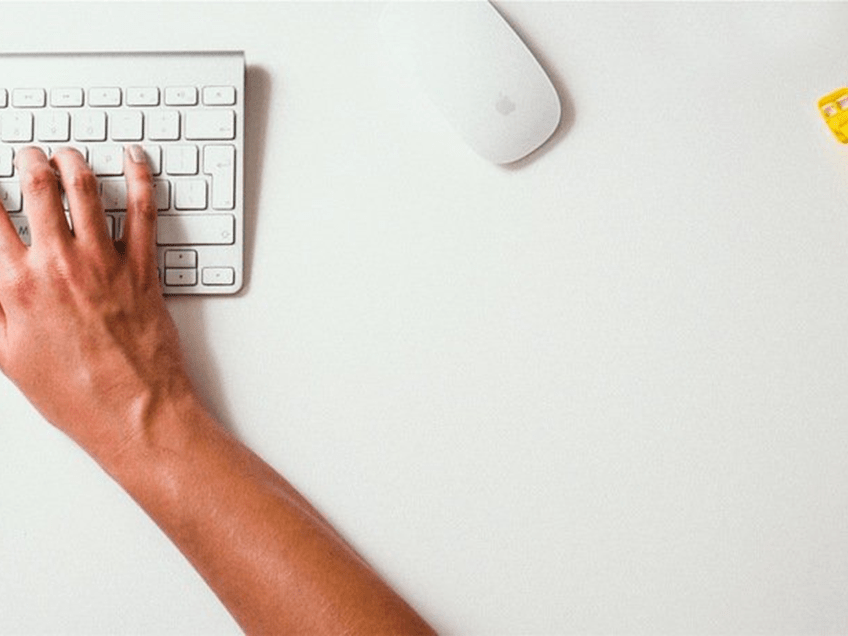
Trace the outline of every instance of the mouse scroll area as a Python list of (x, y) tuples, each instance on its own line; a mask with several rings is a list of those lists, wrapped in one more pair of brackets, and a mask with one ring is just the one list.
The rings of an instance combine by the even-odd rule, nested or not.
[(512, 163), (527, 156), (551, 137), (559, 125), (562, 108), (556, 89), (539, 63), (521, 39), (492, 5), (485, 1), (459, 2), (398, 2), (389, 2), (381, 13), (380, 26), (387, 54), (413, 76), (418, 86), (445, 116), (468, 145), (481, 156), (496, 164)]

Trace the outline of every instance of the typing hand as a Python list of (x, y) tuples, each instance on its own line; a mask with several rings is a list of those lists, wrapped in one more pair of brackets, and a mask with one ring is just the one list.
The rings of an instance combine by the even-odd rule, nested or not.
[[(58, 149), (49, 161), (41, 150), (30, 146), (17, 152), (16, 163), (31, 234), (30, 248), (21, 241), (5, 210), (0, 205), (0, 367), (44, 416), (99, 460), (115, 457), (128, 442), (142, 434), (156, 409), (191, 392), (180, 352), (176, 329), (165, 307), (158, 280), (155, 249), (156, 215), (150, 172), (140, 148), (128, 147), (124, 159), (127, 188), (127, 215), (123, 241), (113, 242), (109, 234), (95, 176), (80, 153), (72, 149)], [(59, 182), (67, 195), (74, 230), (68, 228), (59, 189)]]

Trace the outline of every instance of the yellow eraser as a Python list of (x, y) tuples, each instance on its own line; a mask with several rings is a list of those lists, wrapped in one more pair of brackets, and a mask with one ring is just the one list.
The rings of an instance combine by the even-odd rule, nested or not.
[(848, 88), (841, 88), (821, 98), (818, 102), (819, 111), (825, 121), (837, 139), (842, 143), (848, 143)]

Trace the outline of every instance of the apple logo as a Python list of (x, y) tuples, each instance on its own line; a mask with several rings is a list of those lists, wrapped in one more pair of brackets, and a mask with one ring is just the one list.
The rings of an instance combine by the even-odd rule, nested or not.
[(510, 115), (514, 111), (516, 110), (516, 105), (506, 94), (501, 94), (499, 99), (495, 104), (495, 108), (501, 115), (506, 116)]

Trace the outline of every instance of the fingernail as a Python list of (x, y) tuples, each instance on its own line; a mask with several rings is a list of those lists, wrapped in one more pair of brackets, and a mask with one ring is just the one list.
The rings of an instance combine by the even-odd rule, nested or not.
[(82, 152), (77, 148), (67, 145), (63, 145), (54, 148), (51, 155), (55, 155), (61, 152), (72, 152), (78, 154), (82, 156)]
[(14, 153), (14, 161), (15, 167), (21, 170), (25, 169), (27, 164), (25, 157), (30, 153), (26, 151), (28, 151), (37, 148), (34, 146), (29, 145), (21, 147), (17, 152)]
[(132, 161), (136, 163), (147, 163), (146, 156), (144, 150), (140, 145), (136, 144), (131, 144), (126, 147), (127, 153)]

